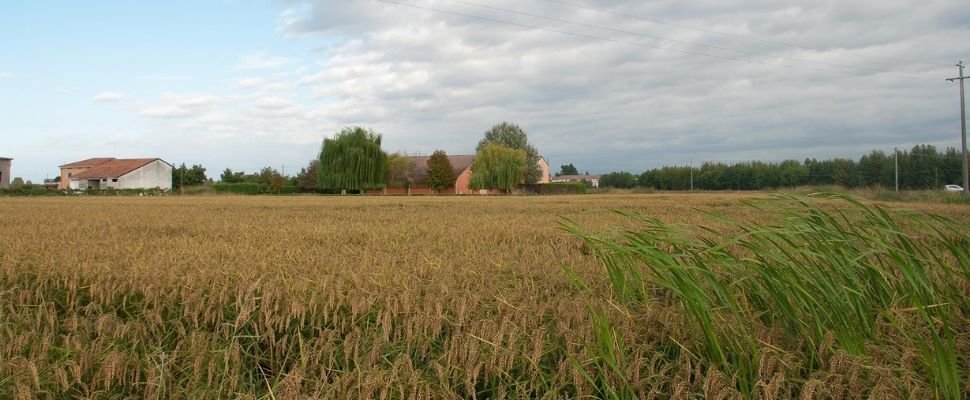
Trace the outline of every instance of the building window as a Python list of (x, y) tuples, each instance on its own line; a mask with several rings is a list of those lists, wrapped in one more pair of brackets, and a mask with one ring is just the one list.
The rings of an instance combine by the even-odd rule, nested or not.
[(72, 177), (72, 173), (70, 172), (68, 172), (68, 178), (71, 178)]
[(117, 178), (113, 178), (112, 181), (113, 182), (118, 182), (118, 179)]

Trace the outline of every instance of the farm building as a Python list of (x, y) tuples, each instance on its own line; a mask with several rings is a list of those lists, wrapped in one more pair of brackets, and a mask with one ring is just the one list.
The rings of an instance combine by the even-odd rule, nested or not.
[[(456, 180), (453, 187), (442, 190), (442, 193), (467, 194), (474, 193), (469, 187), (471, 176), (471, 166), (474, 160), (474, 155), (449, 155), (448, 158), (453, 170)], [(413, 156), (411, 158), (415, 166), (415, 179), (417, 183), (410, 188), (410, 194), (431, 194), (431, 189), (424, 183), (428, 173), (428, 164), (429, 156)], [(391, 188), (387, 189), (387, 194), (393, 194), (397, 193), (402, 194), (407, 193), (407, 189), (396, 189)]]
[(599, 187), (599, 183), (600, 175), (561, 175), (552, 177), (550, 181), (553, 183), (561, 183), (580, 182), (585, 181), (589, 182), (590, 187), (597, 188)]
[(125, 159), (105, 158), (92, 158), (60, 166), (61, 172), (60, 189), (147, 189), (156, 188), (165, 190), (172, 189), (172, 165), (158, 158)]
[(11, 164), (12, 158), (0, 157), (0, 188), (9, 188), (11, 178), (10, 177)]
[(546, 159), (540, 156), (538, 163), (541, 173), (540, 177), (537, 183), (542, 184), (549, 183), (551, 182), (550, 177), (550, 166)]
[(60, 177), (58, 189), (71, 189), (71, 180), (74, 175), (87, 170), (104, 163), (113, 160), (113, 158), (92, 158), (71, 163), (60, 166)]
[[(500, 193), (496, 190), (478, 191), (470, 189), (470, 184), (472, 173), (471, 167), (475, 157), (474, 155), (449, 155), (448, 158), (453, 170), (456, 180), (454, 185), (441, 191), (441, 193), (466, 194), (491, 194)], [(431, 190), (424, 182), (428, 174), (428, 164), (429, 156), (411, 156), (415, 166), (416, 183), (410, 187), (410, 194), (430, 194)], [(538, 162), (542, 174), (538, 183), (549, 183), (549, 164), (544, 158), (540, 158)], [(389, 194), (407, 194), (409, 189), (403, 188), (389, 188), (383, 191), (369, 191), (375, 193), (379, 192)]]

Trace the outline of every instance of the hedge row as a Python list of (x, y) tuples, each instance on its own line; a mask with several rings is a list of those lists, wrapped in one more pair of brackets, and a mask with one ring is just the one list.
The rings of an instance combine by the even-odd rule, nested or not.
[(270, 194), (294, 194), (301, 193), (300, 187), (294, 186), (285, 186), (281, 188), (277, 188), (267, 185), (255, 183), (216, 183), (209, 186), (216, 193), (242, 194), (247, 195)]
[(566, 183), (552, 183), (529, 185), (522, 185), (523, 191), (542, 195), (578, 194), (583, 194), (587, 193), (587, 185), (582, 182), (570, 182)]
[(114, 188), (102, 189), (70, 190), (51, 189), (38, 187), (23, 186), (25, 187), (13, 189), (0, 189), (0, 196), (7, 197), (71, 196), (155, 196), (167, 194), (168, 191), (157, 189), (112, 189)]

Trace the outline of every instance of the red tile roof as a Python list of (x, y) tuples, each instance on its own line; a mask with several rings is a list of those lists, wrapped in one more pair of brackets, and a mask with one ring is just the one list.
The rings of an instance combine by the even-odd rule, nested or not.
[(71, 179), (113, 178), (117, 178), (129, 173), (154, 161), (161, 159), (155, 158), (144, 158), (142, 159), (112, 159), (106, 162), (101, 163), (89, 169), (73, 175)]
[[(471, 166), (475, 156), (473, 155), (449, 155), (448, 159), (453, 169), (456, 178), (466, 169)], [(428, 166), (427, 163), (431, 156), (413, 156), (411, 157), (414, 162), (417, 176), (419, 181), (424, 179), (427, 175)]]
[(91, 158), (59, 166), (61, 168), (65, 168), (88, 167), (94, 167), (109, 161), (114, 160), (114, 158)]

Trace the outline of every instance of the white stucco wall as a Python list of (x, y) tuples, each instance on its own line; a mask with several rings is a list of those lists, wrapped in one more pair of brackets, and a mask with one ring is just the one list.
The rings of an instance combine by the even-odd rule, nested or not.
[(120, 189), (149, 189), (158, 188), (169, 191), (172, 187), (172, 166), (161, 160), (156, 160), (119, 178), (119, 182), (116, 183), (110, 182), (113, 187)]

